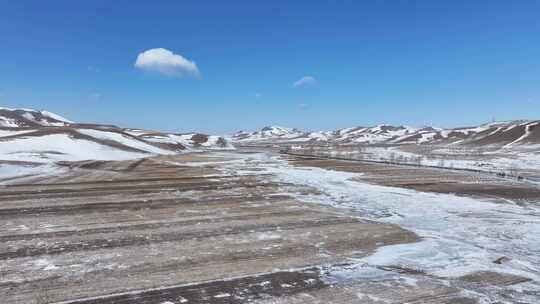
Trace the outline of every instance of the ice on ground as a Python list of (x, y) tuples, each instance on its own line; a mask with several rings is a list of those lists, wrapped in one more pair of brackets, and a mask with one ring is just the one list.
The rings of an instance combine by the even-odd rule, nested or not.
[(53, 270), (58, 268), (55, 264), (48, 260), (44, 258), (39, 259), (34, 261), (35, 266), (40, 268), (43, 270), (48, 271)]
[(215, 294), (214, 298), (222, 298), (229, 297), (232, 295), (228, 293), (220, 293), (216, 295)]
[[(354, 159), (360, 159), (378, 161), (388, 161), (398, 163), (411, 164), (425, 166), (432, 166), (459, 169), (467, 169), (497, 172), (511, 173), (512, 171), (533, 169), (540, 170), (540, 154), (527, 151), (523, 151), (517, 150), (505, 153), (485, 153), (483, 159), (466, 157), (471, 155), (471, 150), (461, 149), (449, 149), (441, 148), (433, 150), (433, 155), (428, 155), (418, 154), (401, 150), (400, 147), (363, 147), (361, 151), (329, 151), (330, 157), (340, 157)], [(531, 144), (528, 148), (534, 148)]]
[[(251, 155), (246, 157), (245, 164), (231, 163), (240, 172), (251, 166), (255, 166), (273, 175), (276, 181), (315, 188), (324, 194), (294, 194), (297, 198), (306, 202), (324, 204), (353, 211), (362, 218), (395, 224), (412, 231), (422, 237), (422, 241), (416, 243), (396, 245), (382, 247), (370, 256), (357, 259), (357, 263), (378, 266), (398, 266), (423, 271), (429, 274), (441, 277), (457, 277), (478, 271), (494, 271), (522, 276), (532, 279), (536, 289), (540, 291), (540, 208), (536, 203), (523, 206), (515, 204), (498, 204), (477, 199), (446, 194), (427, 193), (406, 189), (374, 185), (352, 180), (358, 174), (326, 170), (319, 168), (297, 168), (269, 155), (262, 154), (255, 157)], [(497, 264), (492, 261), (504, 256), (510, 259), (505, 263)]]
[(273, 233), (269, 233), (263, 232), (257, 235), (257, 239), (260, 240), (271, 240), (280, 239), (281, 237), (281, 235)]

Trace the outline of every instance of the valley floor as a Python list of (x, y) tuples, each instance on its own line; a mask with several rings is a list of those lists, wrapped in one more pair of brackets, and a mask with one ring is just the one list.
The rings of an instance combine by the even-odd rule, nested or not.
[(47, 172), (36, 173), (36, 169), (18, 171), (13, 169), (0, 188), (0, 298), (7, 303), (95, 303), (299, 303), (539, 303), (540, 296), (540, 189), (535, 185), (475, 174), (432, 169), (283, 156), (270, 152), (231, 151), (172, 155), (126, 161), (95, 161), (64, 163), (62, 167), (47, 166)]

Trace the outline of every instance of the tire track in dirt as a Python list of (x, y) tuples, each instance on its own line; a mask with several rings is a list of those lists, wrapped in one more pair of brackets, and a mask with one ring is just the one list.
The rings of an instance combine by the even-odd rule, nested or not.
[(216, 217), (171, 222), (144, 224), (137, 224), (118, 226), (112, 226), (108, 227), (73, 230), (24, 234), (16, 234), (0, 236), (0, 242), (17, 241), (37, 239), (45, 239), (74, 236), (86, 236), (94, 234), (99, 234), (117, 232), (120, 230), (126, 232), (138, 231), (165, 228), (171, 228), (187, 226), (199, 224), (233, 222), (231, 221), (246, 220), (246, 221), (259, 219), (265, 217), (293, 216), (310, 214), (311, 213), (304, 210), (297, 210), (299, 211), (276, 212), (265, 212), (254, 214), (249, 214), (216, 218)]
[(223, 190), (243, 188), (272, 187), (276, 186), (276, 183), (262, 182), (245, 183), (239, 185), (234, 183), (226, 182), (215, 182), (209, 181), (205, 183), (199, 183), (187, 185), (183, 184), (161, 184), (145, 186), (102, 187), (82, 189), (52, 189), (40, 191), (24, 191), (0, 192), (0, 199), (13, 201), (18, 200), (23, 200), (45, 198), (64, 198), (86, 196), (102, 196), (116, 194), (123, 192), (131, 194), (136, 194), (157, 193), (165, 191), (182, 191)]
[(280, 297), (326, 287), (328, 285), (322, 281), (320, 271), (317, 267), (299, 271), (283, 271), (237, 278), (179, 286), (172, 286), (148, 290), (134, 291), (121, 294), (105, 296), (92, 299), (85, 299), (63, 302), (57, 304), (126, 304), (130, 303), (149, 304), (162, 303), (168, 301), (175, 303), (193, 303), (208, 304), (245, 303), (251, 300), (272, 297)]
[[(62, 215), (107, 212), (129, 210), (158, 209), (178, 206), (201, 205), (202, 201), (186, 198), (171, 198), (167, 199), (144, 199), (124, 201), (116, 201), (93, 203), (83, 203), (64, 205), (43, 206), (20, 208), (10, 208), (0, 209), (0, 220), (4, 217), (12, 219), (16, 217), (34, 215), (49, 215), (47, 214)], [(275, 196), (269, 197), (257, 196), (245, 197), (253, 202), (264, 200), (269, 202), (289, 198), (286, 196)], [(210, 199), (204, 200), (204, 204), (212, 205), (217, 204), (234, 202), (235, 200), (230, 198), (224, 198), (222, 199)], [(236, 201), (247, 201), (244, 199), (237, 199)]]
[(246, 233), (275, 231), (279, 229), (280, 231), (301, 228), (313, 228), (325, 226), (330, 226), (339, 224), (360, 223), (359, 220), (352, 218), (324, 218), (316, 220), (311, 220), (296, 222), (290, 222), (283, 224), (264, 224), (246, 225), (239, 227), (220, 228), (215, 230), (202, 230), (180, 234), (177, 232), (172, 232), (160, 234), (142, 235), (113, 239), (96, 239), (70, 243), (56, 243), (51, 245), (41, 246), (25, 246), (12, 251), (0, 252), (0, 260), (43, 255), (52, 255), (69, 252), (98, 250), (137, 245), (140, 246), (168, 242), (179, 242), (194, 239), (199, 239)]

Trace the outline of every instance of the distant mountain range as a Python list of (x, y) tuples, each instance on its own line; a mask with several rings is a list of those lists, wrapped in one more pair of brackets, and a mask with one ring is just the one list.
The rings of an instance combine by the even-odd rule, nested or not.
[(477, 126), (447, 129), (432, 127), (419, 128), (404, 126), (380, 125), (372, 127), (354, 127), (330, 131), (312, 132), (276, 126), (269, 126), (253, 132), (239, 132), (227, 137), (194, 133), (171, 133), (129, 128), (123, 128), (111, 125), (76, 123), (54, 113), (29, 109), (18, 109), (0, 108), (0, 162), (33, 162), (38, 163), (60, 161), (101, 160), (117, 160), (137, 158), (152, 155), (163, 155), (212, 149), (234, 149), (233, 145), (276, 144), (298, 145), (306, 144), (381, 145), (403, 146), (424, 145), (453, 145), (465, 147), (526, 148), (530, 151), (538, 151), (540, 147), (540, 121), (521, 120), (489, 123)]
[(340, 129), (332, 131), (311, 132), (276, 126), (265, 127), (260, 130), (251, 133), (240, 131), (229, 138), (236, 144), (263, 143), (325, 143), (348, 144), (390, 144), (395, 145), (418, 144), (442, 144), (471, 145), (478, 146), (485, 145), (510, 147), (516, 145), (540, 144), (540, 121), (516, 120), (517, 121), (497, 122), (471, 127), (466, 127), (447, 129), (432, 127), (417, 128), (405, 126), (379, 125), (372, 127), (356, 127)]
[(156, 154), (161, 155), (172, 154), (187, 151), (210, 149), (233, 149), (232, 145), (222, 137), (196, 133), (167, 133), (138, 129), (122, 128), (110, 125), (76, 123), (51, 112), (28, 109), (18, 109), (0, 108), (0, 161), (23, 162), (41, 162), (95, 160), (119, 160), (143, 157)]

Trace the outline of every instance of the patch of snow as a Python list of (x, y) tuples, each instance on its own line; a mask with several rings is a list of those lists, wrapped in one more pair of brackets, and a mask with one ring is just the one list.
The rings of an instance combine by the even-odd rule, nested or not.
[(36, 119), (32, 113), (28, 112), (25, 113), (21, 115), (21, 116), (31, 121), (36, 121)]
[(51, 165), (46, 165), (34, 166), (26, 165), (6, 164), (0, 163), (0, 184), (2, 184), (2, 180), (12, 180), (16, 178), (26, 177), (31, 176), (35, 176), (52, 175), (59, 174), (64, 171), (64, 169)]
[(257, 239), (260, 240), (272, 240), (279, 239), (282, 237), (278, 234), (272, 233), (260, 233), (257, 235)]
[(53, 134), (37, 137), (22, 137), (13, 139), (0, 144), (0, 160), (27, 161), (42, 163), (58, 161), (105, 160), (125, 160), (149, 156), (147, 154), (124, 151), (90, 141), (73, 138), (65, 134)]
[(43, 116), (48, 117), (61, 122), (68, 123), (73, 123), (73, 121), (71, 121), (57, 114), (47, 111), (40, 111), (40, 112)]
[(0, 126), (3, 127), (13, 128), (18, 127), (18, 124), (17, 124), (15, 119), (4, 117), (0, 116)]
[(221, 147), (221, 146), (219, 143), (220, 140), (223, 140), (223, 138), (219, 136), (210, 135), (212, 136), (208, 136), (208, 140), (200, 145), (208, 149), (234, 149), (234, 147), (227, 141), (225, 145), (226, 146)]
[(124, 145), (130, 147), (151, 153), (156, 154), (174, 154), (174, 152), (167, 150), (161, 149), (159, 148), (132, 137), (128, 137), (123, 135), (119, 133), (99, 130), (91, 129), (77, 129), (76, 131), (79, 133), (100, 139), (107, 140), (115, 141)]
[(58, 267), (55, 265), (50, 261), (44, 258), (41, 258), (34, 261), (35, 265), (45, 271), (48, 271), (57, 269)]
[(372, 301), (374, 301), (376, 303), (391, 303), (394, 301), (390, 300), (384, 299), (376, 296), (358, 292), (357, 295), (358, 298), (363, 301), (368, 300), (371, 302)]
[(149, 131), (140, 129), (123, 129), (124, 132), (131, 135), (136, 136), (138, 136), (149, 133), (154, 133), (153, 131)]
[(0, 137), (4, 137), (18, 135), (34, 131), (36, 130), (23, 130), (25, 131), (19, 130), (0, 130)]
[(526, 124), (525, 127), (525, 132), (522, 136), (510, 143), (502, 147), (505, 148), (509, 148), (513, 146), (513, 145), (522, 141), (531, 135), (531, 127), (538, 125), (540, 123), (533, 123), (531, 124)]

